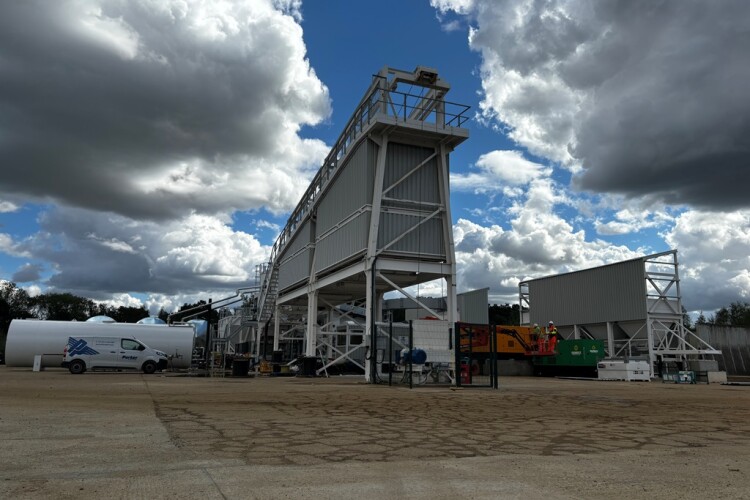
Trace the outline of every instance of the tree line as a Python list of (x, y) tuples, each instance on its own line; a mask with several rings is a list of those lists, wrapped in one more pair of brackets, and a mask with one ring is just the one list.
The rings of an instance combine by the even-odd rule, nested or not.
[(741, 302), (737, 301), (731, 303), (729, 307), (722, 307), (714, 314), (707, 317), (701, 312), (696, 321), (696, 325), (705, 324), (734, 327), (750, 328), (750, 304), (746, 302)]
[[(10, 324), (13, 319), (30, 319), (69, 321), (84, 321), (93, 316), (104, 315), (110, 317), (117, 322), (126, 323), (134, 323), (149, 316), (149, 311), (143, 306), (138, 307), (130, 306), (114, 306), (97, 303), (93, 300), (68, 293), (46, 293), (32, 297), (23, 289), (18, 287), (15, 283), (7, 281), (0, 281), (0, 351), (3, 351), (3, 340)], [(185, 303), (178, 310), (180, 311), (207, 304), (202, 300), (194, 304)], [(162, 307), (157, 316), (166, 322), (170, 314)], [(214, 321), (218, 321), (218, 312), (213, 310), (210, 318)]]
[[(146, 307), (122, 306), (118, 307), (97, 303), (92, 300), (69, 293), (46, 293), (32, 297), (23, 289), (18, 287), (15, 283), (5, 281), (0, 283), (0, 322), (8, 323), (13, 319), (22, 319), (33, 318), (45, 320), (75, 321), (84, 321), (92, 316), (106, 315), (118, 322), (134, 323), (150, 315)], [(158, 315), (166, 321), (168, 314), (163, 308)]]
[(506, 303), (501, 305), (495, 304), (488, 306), (488, 316), (489, 324), (494, 325), (520, 325), (520, 310), (518, 304), (511, 305)]
[[(50, 320), (73, 321), (84, 321), (92, 316), (106, 315), (118, 322), (134, 323), (150, 314), (145, 307), (121, 306), (116, 307), (97, 303), (90, 299), (67, 293), (45, 293), (31, 298), (24, 289), (9, 281), (0, 281), (0, 334), (6, 331), (11, 320), (31, 318)], [(736, 301), (707, 317), (702, 312), (694, 324), (709, 324), (725, 326), (750, 328), (750, 303)], [(519, 325), (519, 306), (515, 304), (494, 304), (489, 306), (489, 323), (494, 324)], [(202, 300), (194, 304), (182, 304), (180, 311), (207, 304)], [(162, 308), (157, 316), (166, 321), (169, 313)], [(692, 327), (689, 315), (684, 311), (685, 326)], [(212, 310), (212, 319), (218, 319), (217, 310)]]

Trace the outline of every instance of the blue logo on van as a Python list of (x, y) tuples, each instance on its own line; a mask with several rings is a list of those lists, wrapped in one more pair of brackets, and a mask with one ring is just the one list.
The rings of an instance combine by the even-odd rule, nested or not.
[(68, 355), (90, 355), (99, 354), (99, 352), (88, 346), (87, 342), (82, 339), (76, 339), (69, 336), (68, 349)]

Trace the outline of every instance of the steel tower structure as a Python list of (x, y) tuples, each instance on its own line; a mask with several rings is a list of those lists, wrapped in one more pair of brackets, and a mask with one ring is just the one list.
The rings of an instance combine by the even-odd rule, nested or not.
[[(456, 320), (456, 272), (449, 191), (449, 154), (469, 136), (464, 124), (468, 107), (445, 101), (450, 85), (441, 79), (436, 70), (422, 67), (409, 72), (385, 67), (376, 74), (338, 139), (281, 232), (263, 269), (258, 307), (260, 324), (274, 324), (274, 349), (278, 349), (280, 336), (280, 308), (286, 306), (307, 307), (306, 322), (296, 328), (305, 331), (305, 355), (314, 357), (329, 325), (318, 325), (319, 308), (331, 310), (341, 304), (364, 309), (366, 317), (362, 349), (374, 353), (374, 329), (381, 313), (383, 294), (397, 290), (418, 301), (406, 288), (437, 279), (445, 279), (448, 309), (444, 319), (451, 324)], [(364, 368), (367, 380), (372, 380), (375, 370), (368, 353)]]
[(722, 352), (712, 347), (684, 325), (677, 250), (671, 250), (603, 266), (519, 282), (520, 323), (527, 325), (534, 323), (543, 325), (552, 318), (563, 338), (588, 338), (605, 340), (607, 356), (613, 358), (642, 359), (649, 362), (652, 377), (656, 375), (659, 363), (682, 362), (707, 355), (718, 355)]

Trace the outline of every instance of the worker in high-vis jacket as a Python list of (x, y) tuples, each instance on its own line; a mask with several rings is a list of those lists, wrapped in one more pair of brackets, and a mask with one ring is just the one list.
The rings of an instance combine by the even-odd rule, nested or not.
[(531, 333), (532, 350), (537, 351), (541, 350), (543, 342), (543, 335), (541, 329), (537, 323), (533, 323), (533, 329)]
[(547, 334), (549, 345), (549, 350), (554, 353), (557, 343), (559, 334), (552, 320), (548, 323)]

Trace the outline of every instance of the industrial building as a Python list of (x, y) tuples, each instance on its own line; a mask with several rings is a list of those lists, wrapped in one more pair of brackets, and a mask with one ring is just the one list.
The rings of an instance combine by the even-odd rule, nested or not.
[(679, 276), (679, 267), (676, 249), (626, 261), (579, 271), (524, 281), (519, 284), (519, 298), (522, 325), (538, 324), (544, 326), (552, 319), (563, 339), (604, 339), (607, 357), (613, 358), (648, 361), (652, 378), (668, 366), (687, 369), (690, 362), (721, 353), (683, 325), (683, 313)]
[[(268, 262), (257, 269), (257, 288), (251, 291), (242, 308), (221, 319), (214, 349), (228, 343), (266, 359), (272, 351), (288, 359), (300, 356), (327, 360), (318, 373), (338, 363), (352, 363), (363, 370), (368, 381), (376, 381), (383, 360), (380, 336), (387, 336), (384, 311), (399, 309), (398, 320), (429, 318), (439, 321), (429, 325), (431, 331), (438, 327), (442, 333), (424, 333), (423, 343), (431, 343), (430, 334), (448, 339), (455, 322), (487, 324), (487, 289), (469, 293), (461, 300), (456, 294), (456, 274), (448, 177), (450, 152), (469, 137), (463, 125), (467, 107), (444, 100), (450, 87), (433, 69), (418, 67), (411, 72), (384, 67), (374, 78), (339, 138), (278, 237)], [(721, 353), (683, 326), (677, 255), (674, 250), (597, 268), (524, 281), (519, 285), (520, 325), (555, 321), (563, 339), (604, 340), (607, 358), (647, 361), (651, 377), (667, 368), (687, 367), (686, 362)], [(421, 298), (409, 292), (409, 287), (434, 280), (443, 280), (446, 298)], [(405, 298), (384, 300), (385, 293), (400, 292)]]
[[(449, 364), (456, 370), (455, 346), (465, 344), (455, 323), (488, 325), (488, 288), (457, 295), (455, 258), (449, 188), (450, 153), (470, 135), (464, 127), (469, 107), (445, 100), (450, 88), (434, 69), (418, 66), (413, 72), (384, 67), (373, 78), (347, 124), (277, 238), (268, 261), (256, 268), (256, 283), (180, 317), (182, 321), (218, 308), (221, 312), (217, 328), (205, 334), (207, 363), (210, 353), (247, 353), (257, 358), (281, 360), (306, 359), (305, 374), (327, 373), (328, 368), (346, 365), (364, 374), (367, 381), (375, 382), (396, 360), (391, 348), (406, 349), (405, 321), (414, 321), (408, 340), (426, 349), (432, 360)], [(647, 361), (651, 377), (668, 365), (682, 368), (689, 361), (721, 353), (683, 326), (677, 252), (673, 250), (596, 268), (524, 281), (519, 284), (520, 324), (527, 326), (554, 321), (563, 339), (604, 340), (607, 358)], [(444, 298), (424, 298), (410, 291), (419, 285), (438, 280), (443, 286)], [(481, 348), (496, 353), (495, 335), (483, 335), (494, 340)], [(526, 355), (539, 355), (539, 350), (524, 348)], [(395, 292), (404, 298), (384, 299)], [(391, 326), (395, 315), (399, 324)]]
[[(279, 351), (283, 337), (304, 334), (304, 356), (315, 359), (322, 348), (342, 357), (350, 357), (357, 341), (372, 353), (376, 350), (377, 318), (382, 317), (383, 296), (390, 291), (399, 291), (416, 302), (434, 317), (438, 317), (447, 337), (450, 326), (457, 318), (454, 247), (449, 192), (449, 156), (452, 150), (468, 138), (468, 130), (461, 127), (467, 119), (468, 107), (445, 100), (451, 85), (440, 78), (436, 70), (422, 67), (407, 71), (385, 67), (375, 75), (339, 138), (292, 214), (273, 247), (269, 261), (260, 271), (255, 321), (258, 335), (273, 327), (273, 351)], [(447, 304), (445, 313), (440, 315), (407, 291), (408, 287), (439, 279), (444, 280)], [(340, 332), (341, 316), (350, 318), (353, 310), (364, 312), (365, 324)], [(363, 363), (366, 378), (373, 381), (377, 370), (372, 357), (364, 354)], [(344, 346), (330, 343), (333, 336), (349, 338)], [(321, 310), (325, 312), (326, 319), (319, 321)]]

